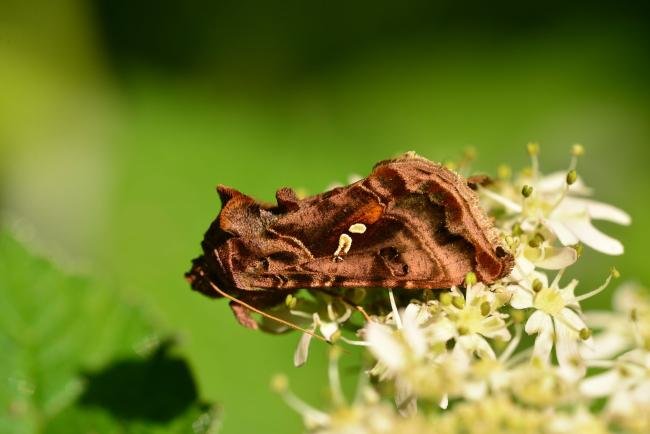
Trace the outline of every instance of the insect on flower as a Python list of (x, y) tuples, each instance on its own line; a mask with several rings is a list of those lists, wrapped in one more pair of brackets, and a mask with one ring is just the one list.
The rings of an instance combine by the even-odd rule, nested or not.
[(242, 325), (256, 329), (257, 324), (250, 316), (250, 310), (266, 315), (260, 310), (282, 303), (288, 295), (302, 288), (316, 289), (369, 287), (415, 289), (439, 289), (461, 284), (468, 273), (473, 272), (479, 281), (489, 284), (507, 275), (513, 266), (513, 257), (500, 242), (498, 233), (480, 206), (477, 194), (469, 187), (466, 179), (446, 168), (410, 152), (398, 158), (377, 163), (369, 176), (353, 184), (300, 200), (289, 187), (277, 190), (277, 205), (262, 204), (230, 187), (218, 186), (222, 210), (206, 233), (202, 244), (203, 255), (195, 259), (186, 277), (195, 290), (212, 297), (229, 298), (236, 317)]

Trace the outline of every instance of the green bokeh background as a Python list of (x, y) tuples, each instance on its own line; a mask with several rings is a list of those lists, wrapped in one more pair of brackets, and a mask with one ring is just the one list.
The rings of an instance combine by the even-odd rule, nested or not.
[[(296, 393), (317, 405), (325, 402), (325, 351), (317, 344), (307, 366), (294, 370), (291, 357), (298, 335), (268, 336), (242, 329), (233, 321), (225, 302), (212, 302), (190, 291), (181, 276), (199, 250), (201, 236), (219, 209), (216, 183), (231, 185), (259, 199), (272, 200), (277, 187), (290, 186), (314, 193), (352, 173), (367, 175), (374, 162), (411, 149), (436, 161), (457, 158), (468, 145), (478, 149), (477, 170), (492, 172), (503, 161), (519, 168), (526, 164), (525, 143), (538, 140), (542, 147), (542, 167), (549, 171), (567, 167), (569, 146), (579, 141), (588, 150), (578, 169), (600, 198), (628, 210), (635, 220), (631, 229), (602, 224), (601, 228), (625, 242), (626, 256), (613, 258), (588, 252), (574, 272), (588, 290), (601, 281), (613, 264), (627, 277), (650, 282), (647, 253), (650, 237), (648, 193), (650, 148), (650, 51), (647, 9), (632, 2), (607, 4), (547, 2), (521, 10), (521, 3), (486, 4), (477, 1), (462, 5), (450, 1), (395, 4), (375, 2), (313, 4), (291, 1), (273, 5), (261, 1), (227, 2), (189, 1), (185, 3), (69, 0), (20, 2), (12, 0), (0, 4), (0, 208), (4, 225), (65, 268), (95, 275), (142, 305), (179, 336), (204, 397), (224, 406), (223, 433), (298, 432), (301, 421), (267, 387), (272, 374), (286, 372)], [(352, 389), (359, 361), (353, 354), (343, 368), (348, 389)], [(608, 306), (605, 295), (591, 304)]]

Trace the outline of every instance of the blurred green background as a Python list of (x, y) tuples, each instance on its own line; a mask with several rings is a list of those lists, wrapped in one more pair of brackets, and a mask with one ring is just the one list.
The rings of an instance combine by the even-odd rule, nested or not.
[[(202, 396), (223, 406), (223, 433), (298, 432), (301, 421), (268, 388), (270, 376), (286, 371), (297, 394), (316, 404), (325, 403), (325, 346), (316, 344), (308, 365), (294, 370), (291, 356), (299, 335), (269, 336), (243, 329), (235, 323), (225, 302), (214, 302), (190, 291), (182, 276), (199, 250), (201, 236), (220, 208), (215, 184), (228, 184), (258, 198), (272, 200), (276, 188), (289, 185), (315, 194), (334, 181), (344, 182), (350, 173), (367, 174), (374, 162), (411, 149), (436, 161), (457, 158), (470, 144), (479, 151), (475, 169), (493, 173), (498, 164), (526, 165), (525, 143), (538, 140), (542, 147), (542, 167), (549, 171), (567, 167), (570, 145), (579, 141), (588, 150), (578, 169), (600, 198), (628, 210), (634, 218), (634, 227), (599, 226), (625, 243), (627, 255), (615, 258), (589, 253), (576, 271), (586, 291), (601, 281), (613, 264), (627, 277), (650, 282), (646, 248), (650, 243), (648, 190), (650, 182), (650, 54), (648, 10), (641, 2), (539, 2), (522, 7), (521, 2), (362, 2), (158, 1), (95, 0), (25, 1), (12, 0), (0, 2), (0, 207), (4, 227), (66, 269), (91, 275), (143, 307), (180, 340)], [(352, 388), (359, 361), (352, 356), (343, 374)], [(606, 295), (595, 302), (607, 306)]]

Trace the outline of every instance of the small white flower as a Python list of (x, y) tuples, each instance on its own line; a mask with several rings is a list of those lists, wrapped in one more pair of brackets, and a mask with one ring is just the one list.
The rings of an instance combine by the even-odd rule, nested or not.
[(637, 283), (628, 282), (620, 286), (615, 292), (613, 298), (614, 312), (608, 311), (595, 311), (585, 312), (585, 320), (589, 327), (600, 331), (594, 335), (594, 347), (583, 348), (583, 355), (590, 359), (601, 359), (610, 358), (635, 347), (650, 349), (650, 296), (646, 290)]
[(378, 393), (362, 378), (358, 385), (356, 396), (352, 402), (348, 402), (343, 394), (340, 382), (337, 362), (340, 351), (335, 346), (330, 354), (329, 369), (329, 389), (332, 400), (332, 407), (326, 411), (317, 409), (303, 401), (289, 390), (287, 378), (278, 375), (272, 383), (272, 387), (284, 398), (285, 402), (303, 417), (304, 424), (308, 433), (317, 434), (390, 434), (394, 433), (413, 434), (432, 434), (437, 433), (424, 417), (414, 414), (406, 418), (399, 414), (394, 407), (383, 401)]
[(493, 434), (535, 434), (546, 433), (545, 427), (548, 423), (548, 416), (540, 410), (517, 404), (507, 394), (498, 394), (480, 400), (465, 402), (459, 402), (454, 406), (431, 420), (437, 434), (456, 434), (460, 433)]
[(463, 386), (462, 396), (470, 400), (477, 400), (482, 399), (491, 394), (498, 393), (508, 387), (512, 376), (510, 371), (522, 354), (512, 357), (521, 339), (521, 327), (517, 327), (517, 332), (515, 336), (508, 344), (504, 351), (496, 358), (481, 358), (474, 360), (468, 360), (465, 362), (469, 366), (466, 372), (466, 376)]
[(511, 285), (512, 297), (509, 304), (516, 309), (536, 309), (525, 324), (525, 331), (529, 334), (536, 334), (533, 355), (542, 361), (548, 362), (554, 344), (558, 363), (570, 377), (578, 378), (584, 375), (586, 368), (579, 351), (579, 346), (584, 340), (588, 344), (591, 338), (585, 335), (583, 330), (589, 330), (580, 315), (578, 300), (573, 293), (578, 282), (574, 279), (566, 286), (560, 289), (559, 281), (562, 274), (561, 271), (550, 285), (545, 274), (534, 272), (532, 281), (523, 281), (517, 285)]
[(422, 326), (421, 305), (409, 304), (402, 314), (401, 320), (402, 328), (400, 329), (376, 322), (371, 322), (366, 325), (364, 336), (371, 352), (386, 368), (386, 376), (392, 376), (405, 370), (409, 364), (422, 361), (426, 355), (428, 344)]
[[(576, 296), (577, 279), (561, 285), (563, 272), (580, 257), (581, 243), (613, 256), (623, 252), (622, 244), (593, 227), (592, 220), (604, 220), (629, 225), (631, 217), (619, 209), (587, 198), (592, 192), (575, 173), (577, 157), (585, 151), (575, 144), (569, 170), (544, 176), (539, 173), (538, 146), (530, 143), (528, 150), (533, 163), (511, 183), (511, 171), (501, 169), (496, 182), (479, 190), (486, 204), (493, 207), (495, 224), (516, 263), (510, 275), (490, 285), (478, 281), (470, 272), (463, 288), (399, 292), (399, 300), (389, 288), (390, 313), (385, 313), (384, 296), (380, 290), (318, 294), (305, 298), (289, 297), (274, 315), (324, 337), (327, 341), (365, 346), (374, 363), (364, 368), (357, 396), (351, 403), (345, 399), (340, 382), (337, 360), (342, 351), (334, 345), (330, 354), (329, 375), (332, 406), (326, 410), (315, 409), (288, 392), (285, 379), (276, 385), (289, 405), (302, 414), (307, 433), (317, 434), (434, 433), (449, 434), (461, 432), (550, 434), (627, 432), (641, 434), (650, 432), (650, 296), (637, 286), (623, 285), (614, 295), (614, 312), (601, 311), (582, 313), (581, 302), (600, 293), (618, 273), (613, 269), (602, 286)], [(350, 340), (341, 335), (341, 327), (350, 317), (356, 307), (367, 321), (357, 332), (358, 340)], [(306, 361), (312, 336), (308, 332), (301, 337), (294, 359), (297, 366)], [(346, 224), (349, 233), (363, 232), (366, 228), (357, 221)], [(269, 325), (262, 319), (262, 329), (283, 332), (289, 325)], [(534, 343), (521, 345), (523, 332), (534, 337)], [(397, 301), (403, 301), (412, 296), (408, 305), (398, 310)], [(558, 270), (551, 283), (545, 270)], [(370, 377), (379, 384), (376, 389), (367, 386)]]
[(555, 366), (544, 362), (539, 359), (534, 359), (529, 363), (521, 363), (509, 372), (509, 386), (512, 393), (518, 400), (525, 404), (544, 408), (545, 407), (558, 406), (573, 399), (573, 380), (567, 377), (565, 372), (561, 367)]
[(623, 245), (617, 240), (606, 235), (593, 226), (590, 220), (604, 220), (623, 225), (629, 225), (631, 221), (630, 216), (619, 208), (603, 203), (587, 199), (570, 197), (566, 197), (547, 217), (541, 220), (544, 225), (555, 233), (562, 244), (566, 246), (577, 244), (579, 241), (596, 250), (609, 255), (619, 255), (623, 253)]
[(456, 339), (456, 344), (470, 354), (476, 353), (481, 358), (485, 357), (494, 359), (496, 357), (494, 351), (486, 339), (497, 339), (505, 342), (512, 338), (504, 320), (509, 316), (498, 311), (496, 294), (488, 289), (483, 283), (475, 283), (468, 286), (464, 295), (454, 286), (440, 304), (440, 309), (446, 314), (430, 327), (434, 329), (447, 330), (452, 329), (454, 333), (449, 335), (445, 341), (452, 337)]
[(369, 373), (378, 377), (380, 381), (393, 380), (396, 388), (396, 402), (401, 411), (408, 414), (414, 411), (417, 396), (444, 403), (447, 394), (456, 391), (459, 387), (458, 382), (461, 378), (459, 371), (464, 367), (455, 356), (447, 351), (443, 342), (432, 338), (436, 333), (428, 333), (436, 329), (435, 324), (430, 323), (431, 316), (426, 305), (410, 303), (401, 314), (394, 312), (389, 325), (376, 322), (367, 323), (362, 332), (369, 350), (378, 361)]
[(634, 426), (639, 423), (645, 424), (646, 429), (650, 429), (650, 418), (646, 416), (650, 413), (650, 352), (642, 349), (636, 349), (624, 354), (618, 358), (612, 369), (586, 379), (581, 382), (580, 390), (585, 396), (593, 398), (609, 396), (606, 408), (607, 413), (613, 418), (626, 425)]
[(547, 425), (547, 430), (548, 434), (571, 434), (578, 433), (601, 434), (611, 434), (607, 422), (604, 418), (600, 417), (596, 414), (591, 413), (586, 407), (580, 406), (576, 411), (569, 413), (558, 412), (554, 414)]
[[(308, 330), (313, 333), (318, 330), (323, 337), (328, 341), (334, 341), (340, 334), (339, 329), (341, 324), (350, 318), (352, 311), (347, 305), (343, 305), (343, 311), (340, 315), (334, 307), (333, 303), (329, 302), (326, 305), (327, 316), (328, 320), (323, 321), (318, 313), (311, 314), (312, 322)], [(294, 364), (296, 367), (304, 364), (307, 360), (309, 352), (309, 348), (313, 335), (309, 333), (303, 333), (300, 339), (294, 354)], [(295, 317), (304, 319), (310, 317), (309, 313), (296, 310), (291, 310), (291, 314)]]
[(516, 282), (528, 278), (531, 274), (537, 268), (548, 270), (561, 270), (575, 263), (578, 257), (577, 251), (574, 247), (559, 246), (555, 246), (547, 239), (539, 241), (539, 245), (535, 247), (529, 245), (530, 238), (537, 233), (527, 233), (522, 235), (514, 240), (513, 251), (515, 258), (515, 266), (507, 280)]
[(521, 227), (525, 229), (537, 228), (540, 224), (553, 233), (563, 246), (571, 246), (581, 242), (598, 251), (611, 255), (619, 255), (623, 253), (623, 246), (619, 241), (606, 235), (593, 226), (591, 220), (602, 220), (609, 221), (623, 225), (629, 225), (631, 221), (630, 216), (622, 210), (610, 205), (575, 195), (589, 193), (579, 178), (577, 182), (570, 186), (564, 181), (566, 173), (559, 172), (540, 178), (534, 177), (527, 177), (519, 182), (523, 185), (528, 185), (532, 187), (532, 194), (527, 198), (523, 198), (515, 189), (509, 188), (503, 190), (502, 194), (486, 189), (481, 190), (486, 197), (502, 205), (509, 213), (521, 216)]

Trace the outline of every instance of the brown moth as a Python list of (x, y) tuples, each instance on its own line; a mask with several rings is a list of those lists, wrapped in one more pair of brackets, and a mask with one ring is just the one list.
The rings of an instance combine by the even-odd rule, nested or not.
[(291, 188), (281, 188), (276, 192), (277, 205), (262, 204), (232, 188), (221, 185), (217, 187), (222, 203), (221, 211), (206, 233), (202, 243), (203, 255), (195, 259), (186, 277), (193, 289), (212, 297), (227, 296), (239, 323), (254, 328), (258, 325), (249, 315), (249, 311), (281, 303), (287, 295), (301, 288), (319, 289), (364, 287), (370, 288), (439, 289), (460, 285), (469, 272), (474, 272), (480, 282), (491, 283), (509, 274), (514, 260), (501, 244), (496, 230), (479, 204), (478, 196), (468, 185), (468, 180), (440, 165), (410, 152), (401, 157), (377, 163), (369, 176), (353, 184), (299, 200)]

